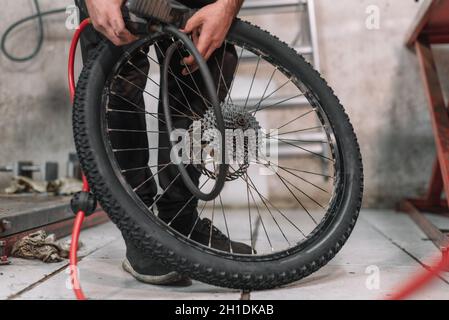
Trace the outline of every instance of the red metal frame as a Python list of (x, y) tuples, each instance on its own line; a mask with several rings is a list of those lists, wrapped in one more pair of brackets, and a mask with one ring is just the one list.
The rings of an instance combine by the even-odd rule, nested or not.
[[(427, 193), (423, 198), (415, 199), (404, 199), (399, 206), (400, 210), (409, 213), (411, 217), (433, 242), (443, 253), (447, 252), (449, 245), (449, 237), (442, 232), (421, 213), (426, 212), (448, 216), (449, 208), (449, 115), (444, 96), (432, 50), (432, 44), (449, 43), (449, 0), (426, 0), (418, 15), (417, 24), (411, 31), (407, 40), (407, 45), (415, 50), (419, 61), (422, 78), (426, 93), (437, 153), (437, 157), (433, 166), (432, 174)], [(442, 198), (443, 191), (447, 198)]]

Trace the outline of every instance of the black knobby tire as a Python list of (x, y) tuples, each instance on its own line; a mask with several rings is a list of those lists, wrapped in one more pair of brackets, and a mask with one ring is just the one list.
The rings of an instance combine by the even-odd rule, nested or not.
[(99, 46), (85, 66), (78, 82), (73, 115), (73, 125), (76, 146), (84, 172), (93, 191), (113, 222), (146, 254), (161, 260), (171, 268), (200, 281), (224, 287), (255, 290), (272, 288), (296, 281), (311, 274), (331, 260), (342, 247), (350, 235), (356, 222), (361, 205), (363, 186), (363, 174), (361, 157), (356, 137), (349, 119), (339, 101), (327, 84), (305, 59), (269, 33), (237, 19), (230, 31), (228, 39), (253, 48), (262, 48), (273, 62), (294, 74), (307, 86), (326, 114), (335, 135), (342, 167), (341, 187), (325, 222), (308, 237), (306, 248), (300, 248), (266, 256), (238, 256), (211, 252), (200, 246), (194, 246), (184, 238), (171, 230), (158, 219), (147, 214), (141, 202), (123, 188), (123, 178), (116, 175), (112, 161), (105, 145), (100, 108), (101, 103), (105, 84), (122, 54), (124, 50), (105, 43)]

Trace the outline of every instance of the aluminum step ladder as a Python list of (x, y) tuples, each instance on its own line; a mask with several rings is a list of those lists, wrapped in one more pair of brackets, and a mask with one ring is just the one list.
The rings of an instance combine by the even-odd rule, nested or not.
[(239, 15), (245, 16), (287, 13), (297, 13), (298, 17), (298, 29), (295, 37), (291, 44), (300, 54), (311, 57), (311, 61), (316, 69), (320, 71), (320, 62), (318, 46), (318, 42), (315, 9), (315, 0), (278, 0), (274, 1), (270, 0), (246, 0)]

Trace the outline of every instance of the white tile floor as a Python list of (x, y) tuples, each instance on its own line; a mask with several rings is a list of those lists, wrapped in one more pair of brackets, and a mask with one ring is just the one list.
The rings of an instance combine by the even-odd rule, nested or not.
[[(406, 215), (390, 211), (374, 211), (364, 210), (350, 240), (337, 257), (326, 266), (311, 276), (299, 282), (280, 289), (250, 293), (250, 299), (379, 299), (392, 293), (395, 287), (402, 283), (418, 270), (422, 269), (420, 263), (426, 263), (439, 252), (434, 246)], [(124, 253), (124, 245), (119, 233), (112, 224), (107, 224), (83, 232), (81, 236), (84, 246), (80, 253), (83, 258), (79, 265), (82, 285), (87, 295), (95, 299), (240, 299), (242, 294), (238, 291), (219, 288), (196, 282), (189, 288), (171, 288), (145, 285), (136, 281), (121, 269), (121, 263)], [(73, 294), (66, 286), (68, 279), (65, 263), (47, 265), (36, 261), (28, 261), (12, 258), (13, 265), (0, 267), (0, 299), (73, 299)], [(449, 272), (412, 298), (423, 299), (449, 299)], [(370, 275), (370, 270), (379, 270), (379, 287), (370, 289), (366, 285)], [(449, 219), (442, 219), (437, 223), (446, 229)]]

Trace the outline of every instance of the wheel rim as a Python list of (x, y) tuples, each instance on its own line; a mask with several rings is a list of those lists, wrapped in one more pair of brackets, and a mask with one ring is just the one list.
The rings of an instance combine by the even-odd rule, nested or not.
[[(240, 76), (245, 80), (247, 65), (240, 74), (239, 69), (246, 55), (255, 55), (252, 73), (248, 92), (244, 99), (245, 107), (252, 106), (249, 110), (257, 116), (274, 108), (303, 96), (309, 103), (307, 112), (304, 107), (292, 108), (299, 112), (294, 117), (290, 109), (289, 119), (281, 121), (277, 128), (282, 130), (275, 138), (291, 149), (299, 150), (315, 160), (332, 163), (328, 169), (333, 172), (325, 173), (280, 162), (277, 166), (273, 176), (289, 197), (289, 201), (278, 196), (269, 195), (258, 188), (258, 181), (247, 171), (231, 182), (246, 184), (247, 207), (242, 209), (240, 217), (245, 217), (247, 230), (243, 232), (239, 229), (243, 223), (236, 223), (235, 215), (230, 217), (229, 199), (221, 195), (211, 203), (203, 202), (198, 205), (198, 216), (193, 227), (203, 218), (207, 217), (231, 240), (244, 242), (252, 247), (252, 254), (244, 255), (218, 250), (190, 239), (191, 234), (182, 235), (171, 227), (169, 231), (181, 239), (210, 253), (245, 260), (251, 259), (264, 260), (276, 259), (303, 250), (330, 222), (335, 214), (339, 193), (343, 183), (343, 165), (340, 160), (338, 144), (331, 125), (317, 98), (301, 81), (291, 74), (273, 59), (265, 57), (262, 50), (238, 45), (238, 41), (226, 40), (226, 46), (236, 45), (238, 55), (238, 63), (235, 73), (236, 77), (229, 88), (226, 103), (234, 105), (235, 98), (233, 91)], [(108, 113), (117, 111), (109, 108), (108, 103), (111, 83), (116, 79), (121, 67), (129, 61), (133, 53), (149, 45), (156, 49), (160, 37), (152, 37), (147, 43), (129, 50), (117, 64), (115, 75), (109, 79), (103, 101), (102, 114), (105, 145), (116, 173), (124, 189), (137, 201), (143, 204), (136, 192), (127, 182), (123, 174), (143, 168), (122, 168), (117, 164), (114, 147), (108, 137), (111, 132), (126, 134), (126, 132), (116, 128), (111, 128), (108, 122)], [(259, 91), (264, 93), (256, 100), (251, 96), (264, 63), (272, 67), (271, 73), (264, 71), (265, 87)], [(321, 154), (303, 146), (315, 141), (321, 128), (321, 137), (326, 136), (327, 153)], [(312, 189), (320, 190), (328, 195), (327, 205), (323, 204), (298, 185), (298, 181)], [(314, 115), (319, 125), (297, 129), (298, 122), (307, 118)], [(279, 95), (291, 84), (302, 92), (286, 98)], [(291, 135), (312, 131), (314, 135), (310, 140), (296, 138), (291, 140)], [(166, 164), (149, 164), (155, 178), (164, 168)], [(301, 221), (310, 227), (296, 225), (292, 218), (298, 218), (299, 213), (311, 221)], [(155, 118), (156, 113), (135, 108), (149, 118)], [(320, 214), (311, 209), (308, 202), (313, 203), (324, 211)], [(160, 130), (153, 130), (150, 125), (147, 135), (158, 134)], [(205, 188), (210, 178), (206, 175), (200, 186)], [(157, 58), (148, 54), (150, 63), (158, 64)], [(155, 218), (151, 211), (157, 207), (146, 207), (150, 218)], [(318, 183), (310, 178), (327, 179), (326, 183)], [(144, 94), (158, 100), (158, 97), (145, 90)], [(157, 81), (149, 77), (148, 81), (157, 85)], [(329, 184), (329, 180), (333, 186), (329, 189), (322, 187)], [(168, 225), (155, 217), (156, 222)], [(309, 167), (316, 168), (315, 163)], [(242, 234), (247, 233), (245, 240)], [(303, 123), (311, 123), (310, 119)], [(194, 91), (199, 89), (188, 88)], [(284, 159), (286, 163), (292, 162)], [(312, 220), (314, 225), (310, 226)]]

